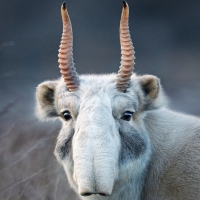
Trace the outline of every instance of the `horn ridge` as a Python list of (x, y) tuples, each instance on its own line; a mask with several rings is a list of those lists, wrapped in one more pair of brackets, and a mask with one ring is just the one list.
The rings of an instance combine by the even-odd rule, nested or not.
[(134, 49), (131, 38), (129, 28), (128, 22), (129, 18), (129, 7), (126, 1), (123, 1), (123, 6), (121, 18), (120, 23), (120, 35), (121, 55), (121, 62), (120, 68), (118, 72), (117, 79), (117, 89), (122, 92), (126, 92), (126, 90), (129, 84), (130, 80), (134, 67), (135, 61), (134, 63), (135, 58), (135, 54)]
[(79, 79), (78, 75), (74, 66), (73, 57), (73, 36), (71, 23), (67, 10), (66, 6), (66, 2), (64, 2), (61, 7), (61, 13), (63, 25), (63, 30), (60, 44), (58, 52), (59, 52), (58, 57), (59, 66), (61, 74), (70, 92), (77, 90), (77, 89), (79, 85)]

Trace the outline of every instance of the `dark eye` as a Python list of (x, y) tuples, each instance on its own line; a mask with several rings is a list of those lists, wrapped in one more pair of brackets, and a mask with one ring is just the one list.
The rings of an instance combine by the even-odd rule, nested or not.
[(63, 117), (64, 117), (66, 121), (67, 119), (67, 121), (71, 119), (71, 115), (69, 111), (64, 111), (63, 113)]
[(129, 111), (125, 111), (127, 112), (124, 112), (122, 117), (120, 118), (127, 121), (130, 121), (133, 114), (133, 112)]

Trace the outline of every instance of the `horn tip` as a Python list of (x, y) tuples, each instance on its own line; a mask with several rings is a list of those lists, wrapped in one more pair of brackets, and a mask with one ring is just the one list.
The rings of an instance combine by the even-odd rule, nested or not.
[(65, 0), (62, 4), (62, 8), (65, 9), (66, 9), (66, 4)]
[(127, 6), (127, 2), (123, 0), (123, 7), (126, 8)]

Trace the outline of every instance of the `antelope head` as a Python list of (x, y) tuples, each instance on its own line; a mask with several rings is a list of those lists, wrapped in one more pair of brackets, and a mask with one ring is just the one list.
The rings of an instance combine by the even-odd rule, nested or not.
[[(117, 190), (123, 187), (121, 179), (125, 183), (135, 180), (142, 175), (143, 170), (149, 161), (151, 150), (149, 139), (143, 120), (146, 111), (150, 109), (155, 109), (161, 105), (161, 94), (160, 84), (158, 78), (149, 75), (143, 76), (137, 76), (133, 74), (135, 54), (130, 35), (128, 23), (129, 15), (129, 6), (124, 0), (120, 24), (121, 64), (118, 74), (102, 75), (78, 75), (74, 66), (72, 48), (73, 43), (72, 28), (65, 2), (61, 7), (61, 12), (63, 24), (63, 32), (58, 57), (59, 66), (62, 77), (54, 81), (46, 81), (40, 84), (37, 88), (36, 94), (37, 98), (37, 115), (42, 119), (47, 119), (60, 118), (63, 124), (58, 137), (55, 149), (55, 155), (64, 168), (66, 172), (69, 182), (79, 195), (86, 196), (94, 194), (106, 195), (112, 195), (113, 190)], [(127, 171), (128, 166), (132, 166), (131, 170)], [(136, 174), (130, 177), (129, 173)]]

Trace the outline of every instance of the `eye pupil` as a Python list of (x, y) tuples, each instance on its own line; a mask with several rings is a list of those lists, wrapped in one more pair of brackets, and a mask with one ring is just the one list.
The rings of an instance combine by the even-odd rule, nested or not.
[(64, 113), (63, 111), (63, 117), (66, 119), (64, 120), (68, 120), (67, 121), (71, 119), (71, 116), (69, 111), (65, 111)]
[(120, 118), (127, 121), (130, 121), (133, 114), (133, 112), (127, 111), (125, 112), (124, 112), (123, 116)]

